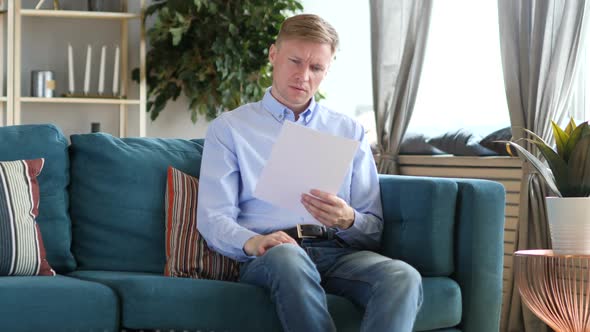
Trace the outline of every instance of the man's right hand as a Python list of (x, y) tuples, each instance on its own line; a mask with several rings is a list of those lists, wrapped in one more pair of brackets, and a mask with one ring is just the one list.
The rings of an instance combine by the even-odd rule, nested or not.
[(285, 243), (289, 243), (297, 245), (297, 242), (291, 237), (282, 231), (279, 231), (265, 235), (258, 235), (254, 236), (247, 240), (245, 244), (243, 249), (246, 254), (250, 256), (260, 256), (264, 255), (267, 250), (277, 245)]

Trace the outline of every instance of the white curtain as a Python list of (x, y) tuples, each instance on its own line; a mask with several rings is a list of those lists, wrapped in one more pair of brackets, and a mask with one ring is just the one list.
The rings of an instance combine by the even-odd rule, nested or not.
[[(569, 116), (568, 106), (572, 105), (571, 98), (577, 87), (577, 73), (581, 59), (581, 43), (584, 39), (588, 17), (588, 6), (585, 0), (498, 0), (498, 8), (501, 50), (505, 86), (514, 140), (525, 137), (523, 128), (531, 130), (547, 141), (553, 141), (550, 120), (561, 122)], [(527, 249), (550, 248), (551, 244), (546, 214), (545, 201), (547, 190), (541, 179), (529, 165), (525, 163), (522, 177), (518, 233), (516, 246), (517, 250)], [(504, 303), (501, 330), (513, 332), (537, 332), (548, 331), (547, 327), (528, 310), (522, 302), (512, 275), (508, 277), (506, 291), (510, 293), (508, 302)], [(530, 150), (533, 144), (522, 142), (523, 146)]]
[(431, 13), (432, 0), (370, 0), (372, 56), (373, 98), (375, 113), (378, 149), (376, 159), (379, 173), (390, 174), (399, 174), (399, 167), (397, 160), (397, 156), (401, 142), (409, 123), (414, 105), (423, 63)]

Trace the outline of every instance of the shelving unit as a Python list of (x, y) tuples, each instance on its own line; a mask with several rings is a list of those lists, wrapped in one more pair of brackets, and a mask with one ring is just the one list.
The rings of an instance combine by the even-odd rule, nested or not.
[(89, 19), (112, 19), (117, 20), (134, 19), (141, 18), (141, 14), (131, 13), (100, 12), (75, 11), (65, 10), (43, 10), (25, 9), (21, 9), (19, 13), (23, 16), (44, 17), (74, 18)]
[(125, 99), (103, 98), (84, 98), (56, 97), (52, 98), (30, 97), (21, 97), (20, 100), (21, 103), (66, 103), (89, 104), (109, 104), (118, 105), (116, 104), (125, 105), (138, 105), (142, 102), (137, 99)]
[[(22, 9), (22, 0), (10, 0), (7, 13), (9, 30), (14, 27), (13, 31), (8, 31), (8, 48), (13, 53), (8, 55), (9, 81), (13, 83), (8, 85), (8, 96), (0, 98), (0, 108), (2, 104), (2, 98), (6, 99), (7, 109), (13, 111), (8, 113), (9, 118), (7, 123), (21, 124), (22, 103), (70, 104), (119, 105), (119, 136), (124, 137), (128, 135), (128, 123), (127, 119), (128, 107), (131, 105), (138, 109), (139, 115), (139, 137), (146, 136), (146, 111), (147, 96), (145, 60), (146, 53), (145, 26), (143, 18), (145, 11), (145, 0), (140, 0), (140, 13), (128, 12), (128, 0), (122, 0), (122, 12), (97, 12), (83, 11), (32, 9)], [(21, 59), (22, 45), (26, 42), (22, 35), (22, 19), (28, 17), (46, 18), (49, 23), (51, 19), (59, 18), (64, 19), (89, 19), (113, 21), (120, 23), (120, 93), (123, 97), (128, 95), (129, 83), (129, 20), (139, 20), (140, 24), (139, 35), (139, 67), (140, 71), (139, 94), (139, 99), (113, 98), (75, 98), (65, 97), (43, 98), (23, 96), (21, 89), (22, 68)]]
[[(10, 71), (10, 67), (8, 67), (9, 71), (7, 73), (6, 82), (4, 81), (4, 77), (5, 57), (4, 59), (5, 40), (6, 36), (10, 36), (12, 31), (9, 31), (10, 26), (11, 25), (7, 23), (8, 19), (7, 10), (3, 9), (0, 9), (0, 126), (9, 125), (12, 123), (12, 118), (10, 112), (6, 112), (4, 111), (11, 108), (7, 108), (9, 99), (7, 96), (10, 92), (6, 90), (6, 96), (4, 89), (10, 86), (8, 83), (12, 77)], [(4, 1), (0, 0), (0, 8), (4, 8)], [(10, 56), (10, 50), (7, 51), (8, 56)], [(9, 29), (5, 29), (5, 24), (6, 26)]]

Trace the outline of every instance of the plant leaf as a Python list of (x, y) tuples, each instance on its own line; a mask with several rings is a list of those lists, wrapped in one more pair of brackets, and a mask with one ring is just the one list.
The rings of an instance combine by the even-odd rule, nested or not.
[(504, 141), (507, 143), (518, 151), (520, 155), (524, 160), (529, 162), (539, 173), (544, 180), (552, 191), (556, 194), (561, 197), (561, 194), (556, 185), (554, 177), (548, 167), (536, 157), (521, 146), (515, 142)]
[(574, 130), (577, 126), (574, 121), (572, 116), (571, 118), (570, 116), (570, 120), (568, 124), (565, 129), (565, 132), (569, 135), (571, 135)]
[(574, 148), (582, 137), (582, 135), (585, 129), (588, 125), (588, 124), (589, 123), (585, 122), (574, 128), (573, 133), (571, 133), (566, 145), (565, 150), (564, 158), (563, 158), (566, 163), (569, 163), (569, 160), (572, 152)]
[(569, 135), (564, 131), (553, 121), (551, 121), (557, 149), (557, 153), (565, 160), (564, 155), (565, 157), (565, 151), (567, 142), (569, 138)]
[[(221, 112), (235, 107), (240, 104), (261, 100), (268, 86), (272, 84), (272, 69), (268, 62), (268, 47), (274, 42), (280, 27), (286, 17), (303, 8), (299, 0), (249, 0), (236, 2), (221, 0), (153, 0), (145, 13), (153, 18), (153, 23), (147, 32), (148, 41), (151, 46), (146, 55), (148, 95), (153, 102), (148, 109), (153, 120), (165, 109), (166, 102), (175, 99), (180, 95), (185, 95), (192, 105), (188, 109), (194, 109), (199, 119), (213, 119)], [(171, 82), (178, 87), (173, 89), (166, 84)], [(190, 111), (191, 120), (197, 120)], [(198, 101), (198, 105), (191, 102)]]
[(528, 129), (524, 128), (523, 129), (526, 133), (530, 135), (535, 139), (539, 141), (544, 143), (545, 145), (550, 146), (543, 139), (532, 131)]
[(182, 38), (183, 32), (183, 28), (181, 27), (177, 28), (170, 28), (169, 31), (171, 34), (173, 38), (172, 43), (175, 46), (177, 46), (180, 42)]
[(590, 195), (590, 136), (585, 136), (584, 138), (580, 139), (572, 151), (569, 164), (568, 163), (569, 173), (569, 183), (571, 190), (571, 196), (575, 196), (577, 197)]
[(536, 145), (539, 150), (547, 162), (549, 167), (552, 172), (557, 187), (561, 192), (568, 187), (568, 166), (566, 162), (551, 148), (543, 142), (539, 142), (538, 140), (525, 139), (528, 141)]

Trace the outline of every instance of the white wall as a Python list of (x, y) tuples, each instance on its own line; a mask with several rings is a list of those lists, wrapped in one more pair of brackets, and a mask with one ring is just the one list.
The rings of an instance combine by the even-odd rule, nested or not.
[(368, 108), (372, 109), (372, 92), (370, 42), (370, 17), (368, 0), (303, 0), (304, 12), (320, 15), (338, 31), (340, 39), (340, 49), (332, 66), (320, 89), (325, 93), (326, 99), (321, 102), (337, 111), (353, 116)]
[[(319, 14), (332, 23), (339, 32), (341, 39), (340, 51), (322, 87), (327, 97), (324, 103), (341, 112), (354, 116), (358, 109), (371, 104), (370, 49), (368, 2), (355, 0), (324, 0), (320, 1), (304, 0), (305, 12)], [(83, 65), (86, 44), (93, 45), (94, 72), (91, 89), (96, 92), (99, 51), (100, 46), (105, 45), (110, 49), (119, 42), (119, 25), (115, 22), (91, 20), (84, 20), (33, 18), (23, 18), (22, 89), (22, 94), (27, 97), (30, 93), (30, 71), (36, 69), (49, 69), (55, 72), (57, 83), (57, 94), (63, 94), (67, 89), (67, 74), (66, 45), (71, 42), (75, 50), (75, 66), (77, 91), (81, 89), (83, 80)], [(57, 123), (66, 135), (90, 132), (90, 122), (101, 122), (102, 131), (114, 134), (118, 133), (118, 107), (114, 106), (43, 104), (23, 104), (22, 123)], [(204, 137), (208, 121), (200, 117), (196, 124), (191, 123), (186, 101), (182, 96), (177, 102), (169, 103), (166, 108), (154, 122), (148, 119), (147, 135), (151, 137), (180, 137), (185, 138)], [(130, 46), (129, 50), (130, 69), (138, 66), (138, 39), (139, 23), (135, 20), (130, 22)], [(129, 136), (138, 135), (137, 121), (138, 107), (132, 106), (129, 113)], [(63, 9), (85, 10), (86, 1), (76, 0), (60, 0)], [(112, 70), (107, 70), (105, 91), (111, 91)], [(131, 83), (129, 97), (133, 98), (137, 96), (138, 89), (136, 83)], [(23, 0), (24, 8), (33, 8), (38, 0)], [(130, 10), (134, 11), (138, 9), (139, 1), (130, 0)], [(112, 57), (108, 57), (106, 68), (112, 68)], [(46, 6), (50, 6), (53, 1), (46, 1)], [(107, 0), (115, 4), (118, 0)]]

